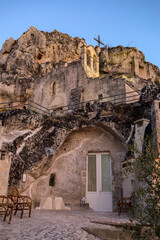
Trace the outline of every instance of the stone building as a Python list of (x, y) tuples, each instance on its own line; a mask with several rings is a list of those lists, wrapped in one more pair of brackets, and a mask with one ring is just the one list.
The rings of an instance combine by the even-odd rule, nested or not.
[(84, 39), (74, 38), (56, 31), (49, 33), (40, 32), (36, 28), (32, 27), (17, 40), (10, 39), (5, 42), (0, 53), (0, 94), (1, 110), (0, 117), (2, 123), (0, 127), (1, 135), (0, 145), (1, 149), (1, 158), (6, 158), (0, 160), (0, 166), (2, 174), (0, 178), (0, 185), (5, 187), (0, 189), (0, 194), (7, 192), (8, 176), (9, 178), (9, 187), (15, 183), (23, 195), (27, 194), (33, 199), (35, 206), (39, 206), (41, 199), (45, 197), (62, 197), (65, 203), (71, 206), (79, 204), (82, 197), (95, 211), (117, 211), (117, 202), (126, 192), (126, 188), (121, 182), (118, 174), (122, 167), (128, 149), (128, 143), (133, 132), (133, 125), (137, 125), (135, 137), (139, 139), (137, 128), (141, 128), (141, 134), (144, 135), (148, 122), (152, 121), (151, 104), (157, 95), (155, 95), (147, 106), (143, 100), (139, 101), (142, 87), (159, 81), (160, 75), (159, 69), (152, 64), (146, 62), (143, 53), (134, 48), (125, 48), (121, 46), (113, 48), (104, 48), (89, 46), (85, 43)]

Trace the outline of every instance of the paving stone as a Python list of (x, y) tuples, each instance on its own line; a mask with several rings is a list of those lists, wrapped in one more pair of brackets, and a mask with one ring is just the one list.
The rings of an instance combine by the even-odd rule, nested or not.
[(33, 240), (31, 239), (38, 240), (95, 240), (100, 239), (88, 233), (81, 228), (83, 227), (91, 227), (95, 225), (95, 223), (91, 223), (91, 220), (96, 220), (107, 221), (105, 220), (116, 222), (124, 222), (128, 221), (128, 218), (122, 214), (119, 217), (117, 213), (106, 213), (104, 212), (98, 213), (91, 210), (63, 211), (54, 211), (42, 210), (44, 211), (33, 210), (32, 213), (31, 218), (28, 218), (28, 213), (24, 214), (23, 219), (20, 219), (20, 215), (13, 216), (11, 224), (8, 224), (8, 221), (3, 222), (3, 218), (0, 218), (0, 240)]

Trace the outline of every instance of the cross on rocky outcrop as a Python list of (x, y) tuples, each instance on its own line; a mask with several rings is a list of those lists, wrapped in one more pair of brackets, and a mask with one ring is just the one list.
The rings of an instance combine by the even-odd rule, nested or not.
[(98, 39), (94, 38), (94, 40), (98, 42), (98, 43), (99, 48), (101, 43), (101, 45), (105, 45), (100, 41), (100, 35), (98, 35)]

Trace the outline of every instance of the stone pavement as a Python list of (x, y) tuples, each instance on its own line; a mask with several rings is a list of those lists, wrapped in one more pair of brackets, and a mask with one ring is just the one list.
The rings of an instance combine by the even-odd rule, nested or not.
[(16, 216), (13, 216), (12, 221), (10, 225), (8, 223), (8, 218), (4, 223), (2, 216), (0, 218), (0, 240), (63, 240), (97, 240), (100, 239), (88, 233), (81, 228), (83, 227), (93, 227), (99, 225), (94, 223), (90, 222), (95, 220), (95, 221), (99, 220), (104, 221), (106, 220), (116, 222), (124, 222), (128, 221), (127, 217), (124, 215), (119, 216), (115, 213), (95, 212), (89, 209), (85, 210), (58, 211), (46, 210), (37, 210), (33, 209), (32, 213), (31, 218), (28, 218), (28, 211), (24, 213), (23, 219), (20, 219), (20, 212), (18, 212)]

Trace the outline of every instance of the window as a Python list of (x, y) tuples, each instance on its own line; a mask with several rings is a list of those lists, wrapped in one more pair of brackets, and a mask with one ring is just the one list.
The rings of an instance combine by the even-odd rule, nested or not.
[(97, 153), (95, 154), (89, 154), (88, 157), (88, 192), (95, 192), (99, 191), (106, 192), (111, 192), (111, 162), (109, 154), (105, 153)]
[(93, 192), (97, 191), (96, 190), (96, 155), (88, 155), (88, 191)]
[(98, 95), (98, 100), (99, 100), (103, 99), (103, 95), (101, 94)]
[(94, 71), (97, 71), (97, 59), (95, 54), (93, 57), (93, 67)]
[(1, 151), (1, 155), (0, 158), (1, 160), (5, 160), (5, 151)]
[(91, 66), (91, 54), (89, 50), (87, 50), (87, 64), (90, 68)]
[(40, 59), (41, 61), (42, 55), (40, 52), (37, 57), (39, 61)]
[(137, 127), (139, 128), (143, 126), (143, 121), (139, 121), (141, 122), (137, 122)]
[(101, 157), (101, 169), (102, 175), (101, 177), (102, 185), (101, 189), (102, 187), (102, 192), (111, 192), (111, 176), (110, 161), (110, 156), (107, 154), (102, 154)]
[(55, 174), (51, 174), (50, 177), (49, 182), (49, 186), (50, 186), (54, 187), (55, 185), (55, 176), (56, 178)]
[(56, 82), (54, 80), (51, 85), (51, 94), (54, 95), (56, 91), (55, 90), (56, 86)]

